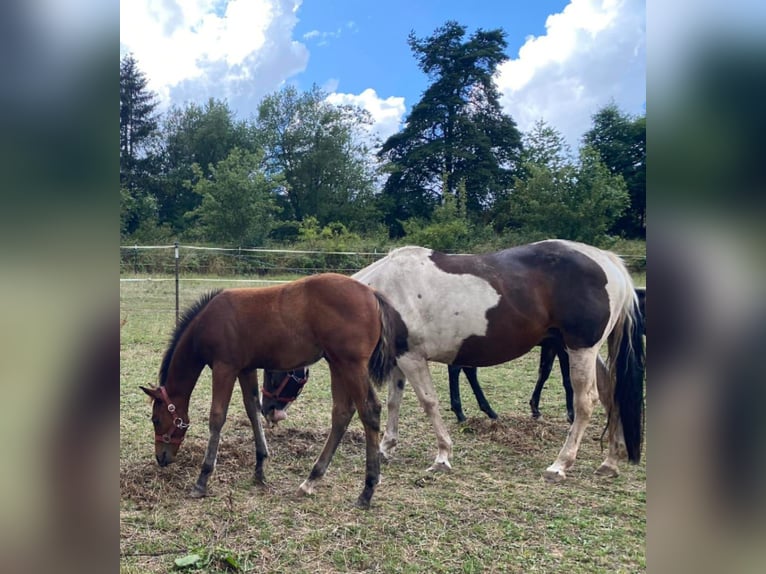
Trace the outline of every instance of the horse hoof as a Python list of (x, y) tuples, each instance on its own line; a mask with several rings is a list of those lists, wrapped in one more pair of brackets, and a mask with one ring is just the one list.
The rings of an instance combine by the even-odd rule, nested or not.
[(553, 484), (563, 483), (566, 479), (566, 473), (562, 470), (551, 470), (549, 469), (545, 471), (544, 476), (546, 482)]
[(370, 500), (365, 500), (361, 495), (357, 500), (355, 504), (357, 508), (365, 510), (369, 510), (370, 508)]
[(296, 493), (300, 497), (311, 497), (314, 493), (313, 486), (309, 485), (305, 480), (299, 487)]
[(451, 465), (446, 461), (439, 461), (441, 462), (436, 462), (431, 466), (427, 470), (427, 472), (448, 472), (452, 470)]
[(196, 499), (202, 498), (207, 496), (207, 494), (206, 490), (203, 490), (195, 486), (189, 494), (190, 497)]
[(610, 478), (614, 478), (618, 476), (619, 472), (617, 468), (606, 464), (602, 464), (595, 472), (596, 475), (605, 477)]

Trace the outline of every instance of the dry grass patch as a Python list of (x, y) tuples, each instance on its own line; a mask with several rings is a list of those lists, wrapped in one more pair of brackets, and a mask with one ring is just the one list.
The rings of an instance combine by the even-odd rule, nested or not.
[(531, 420), (527, 405), (536, 377), (538, 353), (534, 352), (511, 363), (478, 372), (487, 396), (501, 418), (492, 422), (479, 411), (467, 385), (462, 390), (467, 422), (458, 425), (449, 409), (446, 366), (432, 365), (443, 417), (453, 439), (452, 473), (432, 474), (425, 471), (435, 456), (435, 436), (411, 390), (405, 391), (400, 420), (400, 443), (391, 462), (382, 466), (382, 481), (367, 512), (353, 507), (364, 480), (364, 433), (355, 417), (314, 497), (296, 497), (297, 487), (308, 474), (329, 433), (331, 400), (328, 370), (323, 362), (312, 367), (310, 380), (299, 400), (290, 407), (288, 420), (266, 431), (271, 456), (266, 465), (267, 488), (253, 485), (254, 451), (252, 435), (237, 386), (222, 435), (218, 463), (209, 483), (211, 496), (198, 500), (187, 497), (197, 477), (207, 442), (207, 416), (210, 404), (210, 377), (207, 369), (196, 386), (190, 407), (192, 426), (174, 464), (162, 469), (154, 462), (150, 407), (138, 385), (155, 382), (163, 349), (172, 325), (164, 314), (141, 313), (141, 291), (133, 285), (120, 298), (132, 314), (121, 330), (121, 573), (170, 572), (178, 559), (197, 554), (199, 560), (182, 571), (211, 572), (282, 572), (320, 574), (340, 572), (644, 572), (646, 487), (645, 464), (621, 467), (622, 475), (611, 481), (592, 474), (603, 459), (599, 441), (604, 419), (599, 406), (587, 431), (577, 461), (563, 485), (549, 485), (542, 478), (542, 472), (555, 458), (567, 432), (563, 392), (556, 370), (541, 398), (542, 420)]

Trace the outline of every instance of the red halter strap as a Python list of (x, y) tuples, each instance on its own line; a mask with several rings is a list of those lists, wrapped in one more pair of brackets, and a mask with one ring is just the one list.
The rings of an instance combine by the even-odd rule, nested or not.
[[(262, 389), (263, 396), (282, 402), (289, 403), (295, 401), (303, 390), (308, 378), (308, 368), (305, 371), (305, 377), (301, 379), (295, 376), (294, 371), (288, 372), (278, 387), (272, 392), (266, 390), (265, 385)], [(295, 382), (298, 386), (294, 396), (290, 397), (284, 397), (280, 395), (291, 380)]]
[[(167, 409), (174, 417), (174, 426), (184, 432), (191, 424), (184, 422), (180, 416), (175, 416), (176, 408), (174, 404), (170, 402), (165, 386), (159, 386), (163, 402), (167, 403)], [(173, 431), (160, 435), (155, 433), (155, 442), (159, 442), (167, 444), (181, 444), (184, 438), (183, 434), (178, 437), (173, 437)]]

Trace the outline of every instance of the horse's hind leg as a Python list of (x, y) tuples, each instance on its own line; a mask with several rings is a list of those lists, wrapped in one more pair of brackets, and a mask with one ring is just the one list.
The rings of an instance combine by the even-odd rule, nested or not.
[(257, 372), (255, 369), (240, 372), (239, 377), (243, 400), (246, 412), (251, 424), (253, 431), (255, 447), (255, 461), (254, 480), (256, 484), (265, 485), (265, 480), (263, 467), (266, 458), (268, 458), (269, 453), (267, 444), (260, 415), (260, 405)]
[(544, 385), (550, 375), (556, 355), (555, 343), (552, 341), (544, 341), (541, 345), (541, 350), (539, 367), (538, 372), (538, 378), (531, 398), (529, 402), (532, 417), (536, 419), (540, 418), (541, 414), (539, 410), (539, 403)]
[(490, 419), (497, 419), (497, 415), (488, 402), (478, 381), (477, 374), (477, 367), (465, 367), (463, 370), (468, 380), (477, 401), (479, 407)]
[(214, 470), (216, 462), (221, 430), (225, 422), (229, 403), (230, 401), (237, 372), (227, 365), (218, 363), (213, 365), (213, 386), (209, 425), (210, 436), (200, 474), (190, 496), (197, 498), (205, 496), (207, 492), (207, 483), (210, 475)]
[(618, 461), (627, 457), (627, 452), (622, 425), (614, 398), (610, 393), (609, 372), (601, 357), (598, 357), (597, 368), (597, 384), (600, 400), (606, 411), (608, 420), (607, 429), (609, 444), (608, 454), (606, 458), (596, 471), (597, 475), (612, 477), (619, 476)]
[(322, 451), (316, 461), (308, 477), (299, 487), (299, 494), (312, 495), (317, 482), (323, 477), (354, 414), (355, 410), (353, 400), (346, 387), (346, 384), (331, 363), (331, 386), (333, 401), (331, 420), (331, 429)]
[(464, 413), (463, 414), (459, 385), (459, 378), (462, 368), (459, 366), (449, 364), (448, 367), (448, 371), (450, 395), (450, 401), (451, 409), (456, 415), (458, 422), (462, 422), (466, 420)]
[(394, 367), (389, 378), (388, 385), (387, 414), (387, 420), (386, 427), (382, 441), (380, 443), (380, 453), (384, 461), (389, 460), (392, 456), (398, 440), (398, 427), (400, 406), (403, 395), (405, 384), (405, 375), (398, 367)]
[(598, 355), (598, 347), (569, 351), (570, 373), (573, 388), (575, 417), (568, 433), (567, 438), (556, 460), (545, 472), (544, 476), (548, 481), (557, 482), (566, 479), (566, 470), (570, 469), (574, 463), (585, 430), (590, 420), (593, 408), (592, 391), (596, 384), (596, 363)]

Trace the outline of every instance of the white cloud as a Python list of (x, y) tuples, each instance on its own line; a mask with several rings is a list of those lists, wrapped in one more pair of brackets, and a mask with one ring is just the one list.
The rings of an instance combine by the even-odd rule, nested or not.
[(331, 93), (326, 100), (335, 105), (353, 105), (368, 110), (374, 122), (371, 131), (384, 141), (390, 136), (399, 131), (406, 110), (403, 97), (397, 97), (393, 96), (383, 99), (379, 97), (374, 89), (368, 88), (358, 95), (343, 93)]
[(292, 32), (297, 21), (296, 12), (303, 0), (132, 0), (120, 2), (120, 36), (121, 54), (130, 51), (136, 57), (140, 69), (146, 74), (150, 89), (158, 93), (164, 106), (171, 100), (180, 103), (185, 100), (204, 101), (209, 97), (226, 98), (234, 111), (241, 106), (252, 110), (252, 102), (277, 89), (288, 77), (304, 70), (309, 56), (305, 46), (292, 40)]
[(528, 37), (517, 56), (500, 66), (496, 79), (504, 109), (515, 119), (522, 131), (527, 131), (540, 117), (560, 131), (575, 150), (579, 147), (581, 135), (591, 127), (591, 115), (613, 100), (621, 110), (633, 114), (643, 113), (646, 97), (646, 49), (645, 0), (572, 0), (561, 13), (550, 15), (546, 22), (546, 34), (538, 37)]

